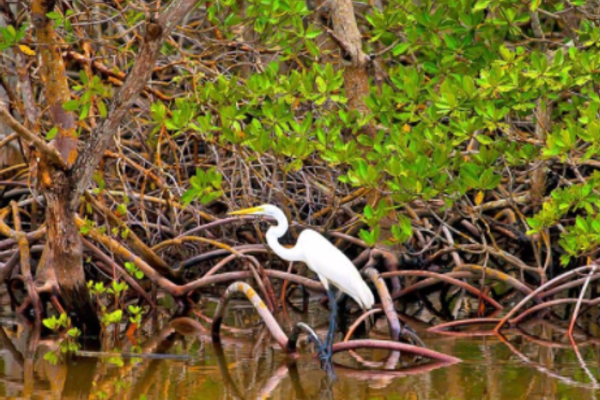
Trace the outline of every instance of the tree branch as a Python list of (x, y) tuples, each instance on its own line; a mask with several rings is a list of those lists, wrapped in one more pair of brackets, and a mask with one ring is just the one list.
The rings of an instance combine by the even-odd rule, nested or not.
[(44, 86), (46, 99), (48, 106), (48, 113), (58, 131), (53, 143), (67, 165), (72, 166), (77, 157), (77, 136), (75, 120), (73, 113), (64, 109), (63, 105), (71, 99), (71, 95), (64, 61), (60, 52), (61, 41), (57, 33), (54, 29), (54, 22), (46, 15), (54, 9), (55, 1), (34, 0), (30, 2), (31, 12), (31, 22), (35, 29), (35, 33), (38, 44), (37, 48), (39, 53), (40, 65), (40, 75)]
[(50, 145), (37, 135), (32, 132), (20, 123), (11, 115), (4, 102), (0, 99), (0, 121), (14, 130), (16, 134), (32, 145), (56, 165), (63, 169), (68, 169), (68, 166), (57, 149)]
[(88, 142), (76, 162), (73, 169), (73, 177), (75, 185), (75, 191), (72, 201), (75, 205), (91, 181), (92, 176), (98, 165), (113, 136), (117, 131), (123, 118), (129, 110), (134, 101), (142, 92), (151, 76), (162, 43), (170, 34), (177, 24), (192, 8), (197, 0), (177, 0), (170, 3), (157, 21), (150, 20), (146, 25), (146, 30), (139, 54), (123, 85), (109, 105), (107, 117), (99, 124), (91, 135), (92, 139)]

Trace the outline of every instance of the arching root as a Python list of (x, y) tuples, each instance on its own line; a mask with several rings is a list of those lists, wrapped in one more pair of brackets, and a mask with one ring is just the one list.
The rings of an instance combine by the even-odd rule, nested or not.
[(214, 341), (219, 341), (220, 327), (229, 301), (232, 295), (239, 293), (244, 294), (257, 311), (269, 330), (274, 339), (276, 340), (282, 349), (286, 349), (288, 341), (287, 337), (265, 304), (257, 293), (248, 284), (241, 282), (235, 282), (229, 286), (223, 295), (217, 307), (213, 321), (212, 328), (212, 336)]
[[(265, 323), (271, 334), (285, 352), (294, 356), (297, 352), (297, 343), (300, 333), (304, 332), (309, 335), (309, 340), (314, 342), (318, 347), (322, 347), (322, 342), (312, 328), (303, 323), (298, 323), (288, 338), (279, 325), (260, 297), (248, 284), (241, 282), (235, 282), (229, 286), (223, 295), (217, 307), (213, 321), (211, 334), (214, 341), (220, 343), (220, 328), (231, 296), (239, 293), (244, 294), (257, 311)], [(333, 353), (364, 348), (370, 348), (402, 352), (428, 358), (434, 361), (445, 363), (455, 363), (461, 361), (457, 358), (428, 349), (394, 341), (390, 341), (370, 339), (347, 341), (333, 345)]]

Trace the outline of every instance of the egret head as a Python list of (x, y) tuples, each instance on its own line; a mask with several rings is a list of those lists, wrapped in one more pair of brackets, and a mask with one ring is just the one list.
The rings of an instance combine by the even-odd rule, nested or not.
[(262, 215), (271, 216), (275, 217), (281, 212), (277, 207), (269, 204), (264, 204), (259, 206), (235, 211), (228, 213), (228, 215)]

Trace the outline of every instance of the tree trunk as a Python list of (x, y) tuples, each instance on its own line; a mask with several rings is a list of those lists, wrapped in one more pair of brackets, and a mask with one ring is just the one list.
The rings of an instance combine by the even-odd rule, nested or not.
[[(351, 0), (334, 0), (331, 4), (331, 17), (334, 30), (332, 34), (333, 38), (341, 48), (343, 57), (349, 64), (345, 66), (343, 73), (345, 90), (348, 101), (349, 108), (357, 111), (362, 115), (368, 114), (369, 110), (365, 103), (364, 99), (369, 96), (369, 77), (367, 69), (371, 58), (362, 51), (362, 44), (361, 35), (356, 20), (354, 12), (354, 8)], [(364, 133), (373, 136), (377, 133), (371, 123), (367, 124), (364, 128)]]
[(75, 224), (76, 214), (72, 206), (71, 197), (73, 190), (65, 171), (54, 169), (51, 173), (52, 178), (50, 186), (41, 186), (46, 202), (46, 217), (47, 235), (45, 268), (52, 268), (57, 280), (60, 292), (60, 297), (67, 311), (75, 326), (82, 327), (85, 335), (95, 335), (99, 334), (101, 327), (89, 295), (83, 269), (83, 248), (79, 230)]
[(44, 286), (45, 291), (57, 287), (64, 307), (76, 325), (88, 335), (97, 335), (100, 331), (100, 324), (87, 289), (83, 267), (83, 248), (79, 230), (76, 224), (77, 217), (76, 212), (81, 197), (89, 185), (92, 177), (122, 120), (149, 80), (162, 44), (179, 22), (196, 4), (197, 0), (174, 0), (167, 5), (157, 20), (148, 21), (139, 54), (122, 87), (112, 99), (108, 108), (108, 115), (93, 131), (82, 152), (78, 153), (78, 138), (76, 132), (75, 115), (62, 107), (71, 97), (61, 49), (61, 40), (47, 15), (53, 9), (55, 2), (51, 0), (32, 0), (30, 4), (31, 12), (31, 21), (35, 29), (40, 67), (40, 76), (44, 86), (47, 113), (58, 131), (55, 140), (49, 143), (39, 135), (17, 121), (0, 98), (0, 120), (15, 131), (17, 135), (33, 148), (30, 159), (31, 169), (37, 171), (38, 186), (46, 201), (47, 240), (40, 267), (36, 274), (37, 283)]
[[(334, 31), (331, 35), (342, 51), (343, 59), (348, 62), (343, 71), (344, 85), (349, 108), (356, 111), (362, 116), (367, 115), (370, 111), (365, 102), (365, 98), (370, 95), (369, 76), (368, 67), (372, 60), (368, 55), (363, 52), (361, 36), (355, 17), (353, 4), (351, 0), (332, 0), (331, 5), (331, 15)], [(397, 217), (395, 212), (392, 208), (388, 215), (384, 216), (380, 222), (380, 241), (392, 239), (391, 226), (397, 223)], [(367, 203), (375, 207), (381, 198), (378, 192), (370, 190), (366, 195)], [(377, 132), (373, 124), (369, 123), (362, 128), (361, 132), (371, 137), (375, 137)], [(384, 198), (388, 205), (394, 204), (390, 198)], [(389, 246), (379, 245), (386, 248)]]
[(64, 307), (76, 326), (80, 327), (86, 335), (98, 335), (101, 329), (98, 317), (92, 304), (86, 284), (83, 268), (83, 249), (79, 231), (75, 224), (75, 212), (72, 199), (75, 193), (67, 168), (71, 166), (77, 157), (77, 141), (75, 119), (72, 113), (63, 109), (63, 104), (70, 100), (70, 91), (59, 44), (60, 40), (53, 28), (53, 23), (46, 15), (52, 11), (53, 3), (42, 0), (34, 0), (31, 5), (31, 19), (35, 28), (37, 40), (40, 44), (41, 75), (49, 108), (49, 114), (58, 131), (54, 146), (62, 158), (62, 169), (45, 154), (41, 154), (38, 167), (38, 182), (40, 189), (46, 200), (46, 213), (47, 235), (44, 264), (40, 276), (54, 273)]

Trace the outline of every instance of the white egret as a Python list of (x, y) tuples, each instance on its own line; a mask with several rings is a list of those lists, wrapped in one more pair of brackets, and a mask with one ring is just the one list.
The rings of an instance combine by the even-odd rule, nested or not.
[(309, 229), (303, 230), (299, 236), (296, 245), (291, 248), (286, 248), (279, 243), (278, 239), (282, 237), (288, 229), (288, 221), (282, 210), (273, 205), (265, 204), (260, 206), (232, 212), (229, 215), (265, 215), (275, 218), (278, 224), (269, 228), (266, 234), (266, 239), (269, 246), (278, 256), (287, 261), (297, 261), (304, 262), (311, 270), (315, 272), (325, 288), (327, 292), (331, 310), (330, 324), (324, 348), (319, 350), (322, 362), (326, 365), (331, 366), (331, 355), (337, 310), (337, 306), (331, 286), (334, 286), (351, 297), (364, 310), (371, 309), (374, 303), (374, 297), (371, 291), (352, 262), (335, 246), (316, 231)]

